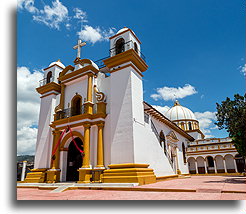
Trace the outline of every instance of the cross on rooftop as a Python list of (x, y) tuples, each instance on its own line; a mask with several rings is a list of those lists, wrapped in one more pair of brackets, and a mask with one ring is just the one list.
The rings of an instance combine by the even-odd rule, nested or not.
[(86, 43), (81, 41), (79, 38), (78, 42), (79, 43), (72, 48), (74, 49), (78, 49), (77, 54), (77, 58), (80, 58), (81, 52), (81, 48), (86, 45)]

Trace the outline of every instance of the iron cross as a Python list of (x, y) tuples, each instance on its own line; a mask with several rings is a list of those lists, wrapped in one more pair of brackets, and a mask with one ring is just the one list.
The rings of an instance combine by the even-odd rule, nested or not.
[(78, 40), (78, 44), (73, 47), (73, 49), (78, 49), (77, 54), (77, 58), (80, 58), (81, 52), (81, 48), (86, 45), (86, 43), (81, 41), (82, 40)]

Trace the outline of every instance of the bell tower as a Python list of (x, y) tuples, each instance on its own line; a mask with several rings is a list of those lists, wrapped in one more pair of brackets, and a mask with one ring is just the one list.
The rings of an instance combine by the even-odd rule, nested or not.
[[(130, 178), (125, 172), (130, 170), (129, 172), (135, 168), (144, 168), (148, 167), (147, 164), (138, 163), (135, 150), (136, 142), (142, 141), (136, 134), (139, 130), (139, 125), (144, 124), (143, 90), (143, 86), (142, 82), (143, 72), (147, 70), (148, 67), (144, 57), (140, 50), (140, 41), (132, 30), (126, 27), (116, 32), (118, 33), (110, 38), (110, 57), (103, 62), (109, 68), (110, 76), (110, 84), (111, 88), (110, 93), (110, 115), (111, 137), (111, 166), (108, 167), (116, 169), (123, 170), (121, 178), (114, 177), (113, 170), (110, 169), (105, 171), (103, 178), (103, 182), (123, 181), (129, 179), (133, 179), (132, 181), (138, 181), (138, 176)], [(154, 178), (150, 168), (149, 180), (154, 179)], [(126, 171), (122, 169), (127, 167)]]

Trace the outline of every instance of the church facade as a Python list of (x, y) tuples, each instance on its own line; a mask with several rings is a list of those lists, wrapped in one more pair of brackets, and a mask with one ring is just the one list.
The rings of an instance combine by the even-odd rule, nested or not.
[(156, 179), (169, 176), (186, 175), (192, 171), (187, 160), (191, 143), (198, 139), (205, 138), (199, 127), (199, 122), (194, 118), (173, 121), (171, 114), (165, 116), (143, 100), (143, 86), (142, 81), (143, 73), (149, 68), (141, 51), (141, 42), (133, 31), (128, 28), (123, 28), (110, 38), (110, 56), (100, 61), (94, 62), (88, 59), (81, 59), (80, 50), (85, 43), (80, 42), (73, 48), (78, 50), (78, 54), (72, 65), (65, 66), (59, 61), (51, 63), (44, 71), (44, 78), (36, 90), (40, 95), (41, 100), (34, 169), (27, 176), (25, 182), (55, 182), (74, 181), (84, 183), (96, 182), (115, 183), (135, 183), (144, 184), (156, 182)]

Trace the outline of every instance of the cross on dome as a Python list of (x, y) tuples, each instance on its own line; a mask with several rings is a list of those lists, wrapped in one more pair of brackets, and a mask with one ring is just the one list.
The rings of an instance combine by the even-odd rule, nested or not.
[(77, 45), (74, 46), (73, 49), (78, 49), (77, 52), (77, 58), (80, 58), (81, 54), (81, 48), (86, 45), (86, 42), (82, 42), (79, 38)]

